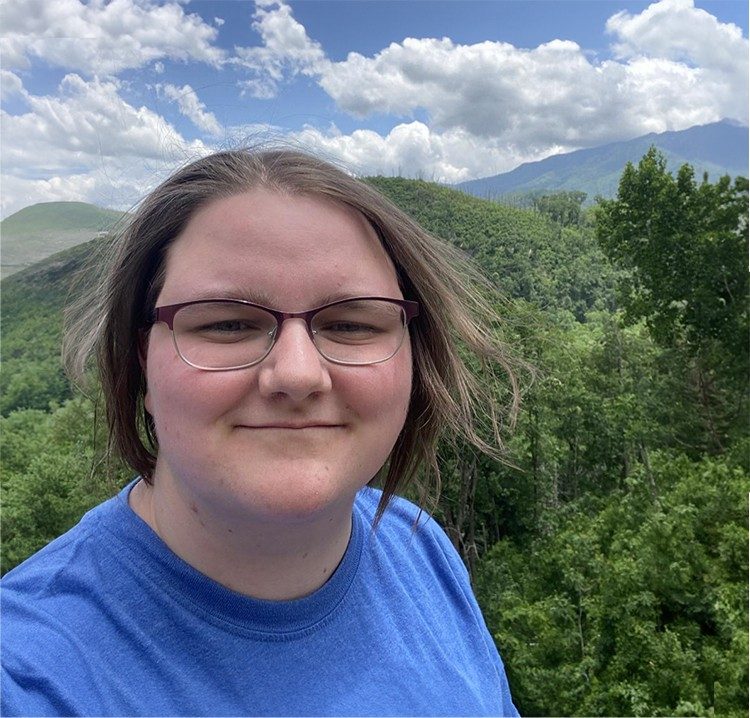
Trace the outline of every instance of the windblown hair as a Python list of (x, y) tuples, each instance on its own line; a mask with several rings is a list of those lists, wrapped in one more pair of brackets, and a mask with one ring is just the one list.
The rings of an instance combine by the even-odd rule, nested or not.
[[(323, 160), (297, 150), (283, 149), (240, 149), (220, 152), (187, 164), (150, 193), (108, 247), (103, 278), (69, 311), (63, 353), (68, 374), (81, 385), (91, 360), (95, 358), (108, 421), (110, 447), (148, 482), (152, 482), (159, 444), (152, 419), (144, 407), (145, 379), (139, 355), (140, 337), (149, 328), (151, 315), (164, 281), (167, 250), (198, 210), (213, 201), (261, 187), (284, 194), (327, 198), (359, 211), (371, 224), (395, 266), (404, 298), (420, 302), (420, 314), (410, 325), (413, 360), (413, 387), (406, 422), (383, 470), (383, 496), (377, 512), (379, 519), (395, 491), (402, 490), (419, 474), (422, 498), (431, 494), (436, 500), (441, 485), (436, 449), (441, 438), (467, 443), (495, 458), (502, 458), (501, 425), (513, 421), (518, 408), (519, 392), (512, 362), (495, 329), (500, 321), (492, 302), (493, 288), (464, 256), (451, 245), (430, 235), (371, 186)], [(500, 404), (495, 368), (504, 370), (508, 399)]]

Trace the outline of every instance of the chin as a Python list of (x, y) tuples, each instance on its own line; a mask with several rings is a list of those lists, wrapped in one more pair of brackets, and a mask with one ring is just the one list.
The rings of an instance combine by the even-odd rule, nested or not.
[(254, 467), (255, 476), (237, 480), (236, 500), (232, 500), (232, 506), (259, 520), (299, 522), (309, 521), (322, 516), (328, 512), (351, 504), (357, 491), (367, 483), (367, 479), (354, 483), (351, 477), (332, 473), (328, 465), (315, 462), (285, 460), (274, 465), (267, 465), (262, 469), (263, 481), (259, 482), (257, 470), (261, 467)]

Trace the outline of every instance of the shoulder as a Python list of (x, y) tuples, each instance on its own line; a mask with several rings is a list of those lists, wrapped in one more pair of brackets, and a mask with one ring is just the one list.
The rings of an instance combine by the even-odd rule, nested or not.
[(69, 627), (78, 622), (79, 617), (85, 621), (83, 608), (92, 604), (98, 594), (102, 594), (107, 583), (109, 557), (113, 552), (111, 536), (107, 527), (116, 520), (118, 496), (94, 508), (84, 515), (79, 523), (6, 574), (0, 582), (0, 598), (2, 602), (3, 624), (2, 639), (3, 659), (6, 664), (15, 657), (28, 656), (36, 648), (42, 656), (55, 654), (50, 649), (53, 645), (65, 643), (67, 632), (63, 626)]
[(96, 526), (100, 518), (98, 507), (85, 514), (79, 522), (64, 534), (53, 540), (37, 552), (7, 573), (0, 583), (5, 601), (14, 594), (31, 592), (38, 597), (51, 592), (50, 588), (69, 567), (77, 565), (76, 558), (85, 548), (96, 531)]
[[(444, 530), (428, 511), (407, 499), (397, 495), (393, 495), (383, 515), (377, 530), (382, 526), (388, 531), (397, 533), (412, 537), (417, 536), (430, 540), (434, 540), (452, 549), (452, 545)], [(367, 523), (372, 525), (380, 501), (383, 494), (382, 490), (366, 487), (358, 493), (355, 505)]]
[(47, 624), (52, 617), (61, 615), (58, 609), (73, 595), (85, 593), (87, 589), (84, 585), (94, 580), (86, 580), (95, 570), (94, 564), (99, 562), (98, 554), (107, 542), (102, 536), (102, 523), (106, 523), (112, 499), (88, 512), (76, 525), (6, 574), (0, 582), (3, 613), (3, 648), (7, 647), (8, 639), (14, 636), (17, 628), (25, 630), (27, 621), (37, 619), (36, 625)]
[(10, 715), (71, 715), (77, 711), (69, 701), (73, 693), (82, 695), (91, 690), (92, 652), (98, 650), (92, 643), (92, 626), (101, 625), (102, 617), (107, 614), (107, 603), (116, 600), (117, 573), (122, 573), (122, 564), (116, 561), (117, 551), (113, 533), (118, 525), (121, 497), (115, 497), (89, 511), (78, 524), (5, 575), (0, 583), (0, 598), (2, 610), (2, 679), (3, 713)]
[[(480, 693), (486, 696), (496, 691), (502, 702), (502, 715), (517, 715), (511, 699), (503, 665), (473, 592), (468, 571), (460, 556), (443, 529), (429, 514), (411, 502), (394, 496), (375, 531), (369, 532), (368, 547), (364, 554), (362, 574), (368, 577), (368, 609), (380, 616), (397, 615), (396, 624), (409, 627), (407, 640), (412, 648), (418, 645), (422, 648), (434, 640), (439, 651), (450, 645), (453, 657), (452, 665), (463, 666), (466, 676), (472, 676)], [(371, 526), (382, 492), (366, 488), (358, 497), (357, 507)], [(397, 642), (402, 639), (397, 636), (392, 639)]]
[[(373, 532), (382, 550), (402, 556), (402, 561), (428, 565), (431, 573), (439, 572), (443, 579), (458, 583), (466, 587), (468, 594), (474, 599), (469, 584), (468, 572), (458, 553), (440, 524), (425, 510), (405, 498), (393, 496), (377, 527)], [(366, 487), (358, 496), (356, 505), (361, 512), (367, 526), (371, 526), (383, 491)]]

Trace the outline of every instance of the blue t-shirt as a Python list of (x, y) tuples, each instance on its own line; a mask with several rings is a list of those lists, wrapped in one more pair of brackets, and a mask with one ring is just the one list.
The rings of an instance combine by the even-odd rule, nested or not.
[(231, 591), (192, 568), (173, 553), (127, 504), (130, 487), (85, 515), (78, 525), (5, 576), (2, 582), (2, 714), (7, 715), (321, 715), (518, 715), (512, 702), (503, 666), (470, 588), (466, 569), (438, 524), (423, 515), (414, 531), (418, 508), (403, 499), (394, 499), (375, 532), (370, 527), (381, 492), (366, 488), (359, 493), (354, 507), (351, 539), (343, 559), (331, 578), (315, 593), (294, 601), (262, 601)]

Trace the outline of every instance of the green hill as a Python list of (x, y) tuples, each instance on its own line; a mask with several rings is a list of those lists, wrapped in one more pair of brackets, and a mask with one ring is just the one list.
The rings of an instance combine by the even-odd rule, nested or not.
[(0, 221), (1, 262), (0, 268), (4, 277), (62, 250), (77, 245), (111, 229), (122, 218), (124, 213), (81, 202), (47, 202), (29, 206)]

